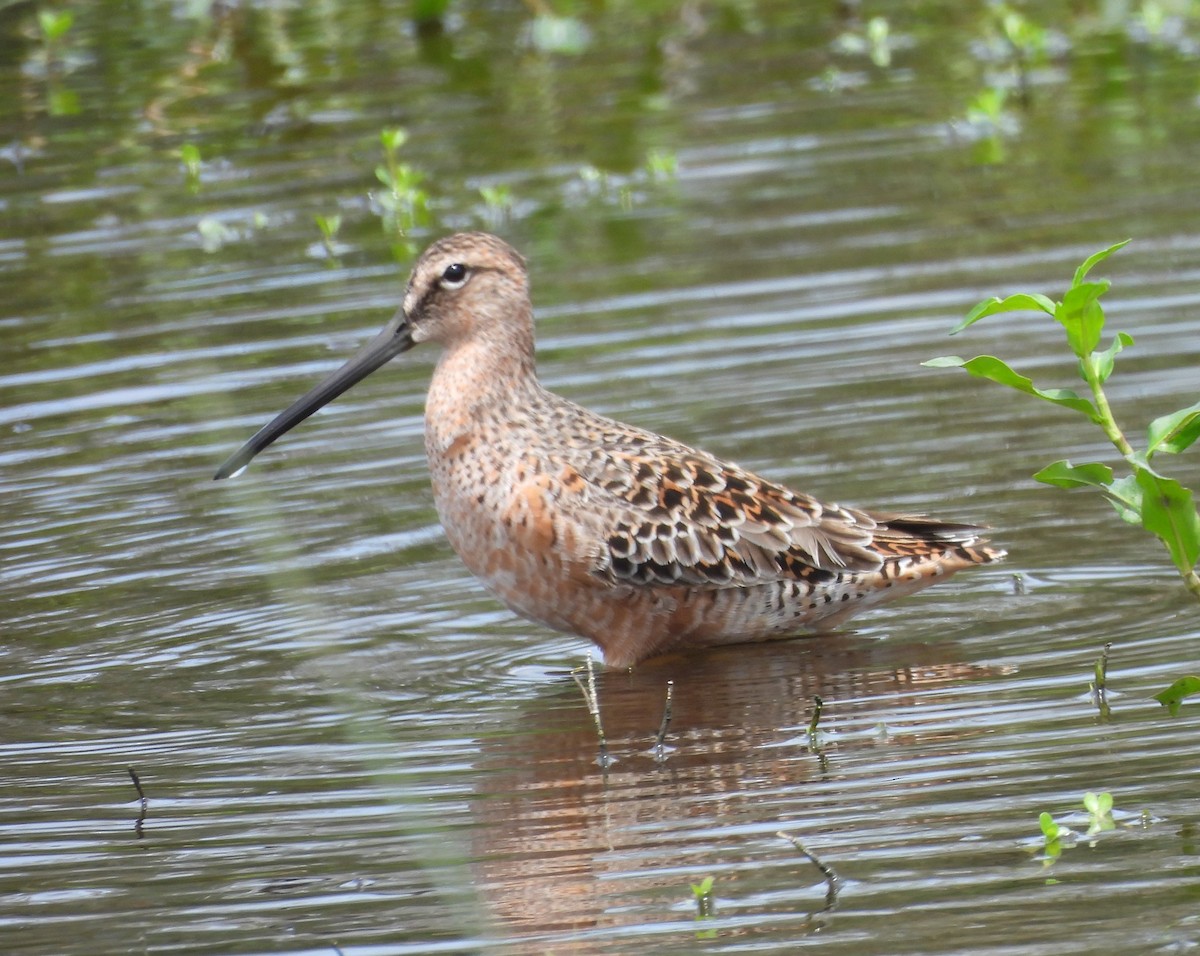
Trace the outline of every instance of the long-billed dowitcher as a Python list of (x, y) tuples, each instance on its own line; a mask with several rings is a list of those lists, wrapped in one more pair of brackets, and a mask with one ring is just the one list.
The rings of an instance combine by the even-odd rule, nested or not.
[(676, 441), (599, 416), (543, 388), (535, 374), (533, 313), (525, 260), (504, 241), (484, 233), (463, 233), (433, 243), (412, 270), (401, 308), (383, 330), (349, 361), (266, 425), (220, 467), (215, 478), (228, 478), (284, 433), (398, 354), (428, 340), (443, 347), (428, 390), (425, 414), (425, 442), (437, 510), (450, 543), (470, 570), (512, 609), (530, 619), (594, 640), (612, 666), (627, 666), (670, 649), (759, 641), (834, 627), (865, 608), (921, 589), (966, 567), (1000, 560), (1004, 553), (981, 542), (979, 528), (918, 515), (878, 513), (826, 504)]

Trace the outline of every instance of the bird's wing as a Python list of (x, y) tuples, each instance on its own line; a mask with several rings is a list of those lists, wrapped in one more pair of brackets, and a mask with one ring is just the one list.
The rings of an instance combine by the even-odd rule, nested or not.
[(624, 436), (621, 442), (608, 441), (556, 458), (562, 481), (584, 496), (580, 503), (593, 533), (602, 537), (597, 573), (615, 583), (643, 585), (735, 586), (789, 578), (810, 580), (845, 571), (874, 571), (882, 565), (882, 556), (871, 546), (880, 523), (867, 512), (822, 503), (695, 450), (653, 435)]

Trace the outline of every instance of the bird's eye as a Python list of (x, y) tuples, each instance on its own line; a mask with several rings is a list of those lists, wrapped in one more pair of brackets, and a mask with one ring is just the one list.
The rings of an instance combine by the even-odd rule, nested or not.
[(452, 290), (463, 287), (468, 277), (468, 271), (465, 265), (461, 263), (452, 263), (444, 269), (440, 283), (443, 288)]

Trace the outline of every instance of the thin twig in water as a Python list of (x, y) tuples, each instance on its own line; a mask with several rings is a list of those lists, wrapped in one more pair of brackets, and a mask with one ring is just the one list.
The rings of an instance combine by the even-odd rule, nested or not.
[(138, 795), (140, 806), (139, 814), (135, 823), (135, 832), (140, 839), (143, 835), (143, 828), (148, 806), (148, 800), (142, 787), (139, 777), (134, 768), (128, 767), (128, 773), (134, 785)]
[(1102, 652), (1095, 666), (1095, 675), (1096, 679), (1095, 686), (1096, 690), (1103, 694), (1106, 690), (1106, 686), (1108, 659), (1109, 653), (1112, 646), (1112, 642), (1106, 642), (1102, 648)]
[(1090, 683), (1090, 688), (1092, 699), (1100, 711), (1102, 717), (1107, 718), (1110, 713), (1110, 708), (1107, 702), (1107, 672), (1109, 653), (1112, 646), (1112, 642), (1106, 642), (1103, 647), (1101, 654), (1094, 666), (1094, 681)]
[(788, 841), (820, 871), (827, 885), (826, 900), (822, 913), (832, 912), (836, 905), (841, 886), (841, 879), (833, 869), (815, 854), (807, 849), (798, 839), (782, 831), (778, 831), (776, 835), (780, 838)]
[(808, 726), (808, 736), (810, 745), (815, 749), (819, 749), (818, 732), (818, 727), (821, 717), (823, 709), (823, 699), (819, 696), (814, 696), (814, 710), (813, 715)]
[(814, 711), (807, 729), (807, 745), (810, 752), (816, 756), (822, 774), (826, 774), (828, 770), (828, 758), (823, 749), (825, 734), (819, 730), (819, 725), (823, 711), (823, 700), (820, 696), (814, 695)]
[[(598, 698), (596, 690), (592, 655), (589, 651), (584, 668), (576, 668), (572, 671), (572, 675), (584, 698), (597, 730), (599, 740), (600, 756), (598, 760), (599, 765), (606, 771), (614, 761), (609, 757), (606, 738), (602, 725)], [(582, 669), (586, 670), (587, 677), (586, 684), (579, 674)]]
[(654, 759), (660, 763), (666, 760), (664, 741), (672, 719), (673, 681), (668, 679), (666, 686), (666, 696), (663, 717), (657, 734)]

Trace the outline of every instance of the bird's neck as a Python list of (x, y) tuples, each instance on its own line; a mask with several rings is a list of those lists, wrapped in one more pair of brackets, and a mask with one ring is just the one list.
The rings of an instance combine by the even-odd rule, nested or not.
[(501, 344), (476, 339), (447, 348), (440, 357), (432, 377), (426, 402), (426, 438), (429, 452), (436, 453), (475, 434), (479, 429), (518, 421), (523, 412), (536, 402), (543, 391), (537, 378), (531, 343), (519, 343), (509, 340)]

